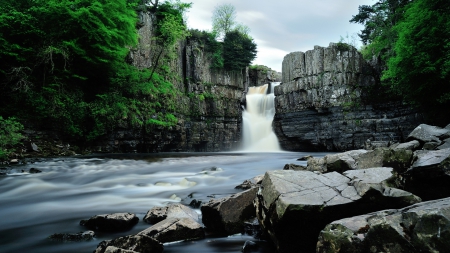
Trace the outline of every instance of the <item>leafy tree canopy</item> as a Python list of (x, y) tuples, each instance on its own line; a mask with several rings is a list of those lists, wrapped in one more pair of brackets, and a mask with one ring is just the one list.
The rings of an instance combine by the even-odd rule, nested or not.
[(240, 70), (250, 65), (251, 62), (256, 58), (257, 50), (257, 46), (255, 42), (248, 35), (243, 34), (236, 30), (226, 33), (224, 41), (224, 47), (223, 51), (224, 65), (225, 69), (230, 70)]
[(446, 0), (416, 0), (410, 4), (405, 14), (404, 20), (395, 25), (393, 30), (398, 33), (398, 39), (395, 44), (395, 55), (388, 60), (388, 68), (384, 73), (383, 78), (390, 86), (394, 91), (402, 95), (407, 100), (427, 107), (450, 102), (450, 2)]

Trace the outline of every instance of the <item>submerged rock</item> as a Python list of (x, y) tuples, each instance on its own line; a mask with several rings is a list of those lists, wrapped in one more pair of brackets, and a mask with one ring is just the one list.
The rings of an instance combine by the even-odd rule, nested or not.
[(336, 172), (327, 173), (319, 175), (309, 171), (270, 171), (266, 173), (255, 201), (257, 217), (262, 225), (269, 234), (279, 252), (313, 252), (320, 231), (327, 224), (335, 220), (354, 215), (362, 214), (388, 208), (399, 208), (420, 202), (420, 198), (402, 190), (390, 187), (390, 182), (395, 178), (393, 168), (372, 168), (363, 170), (351, 170), (342, 175)]
[(122, 231), (127, 230), (136, 225), (139, 219), (135, 214), (127, 213), (116, 213), (112, 214), (107, 214), (97, 215), (92, 217), (88, 220), (84, 220), (80, 221), (80, 225), (87, 227), (94, 230), (106, 231), (111, 232)]
[(255, 208), (252, 201), (255, 199), (258, 188), (251, 188), (251, 189), (220, 199), (212, 199), (207, 203), (203, 204), (201, 208), (202, 216), (202, 220), (205, 226), (212, 231), (219, 232), (217, 233), (233, 234), (243, 232), (245, 220), (255, 216)]
[(146, 215), (143, 220), (148, 223), (154, 224), (159, 222), (167, 218), (191, 218), (197, 221), (199, 220), (198, 213), (186, 206), (178, 203), (174, 203), (168, 205), (164, 207), (155, 207), (148, 211)]
[(49, 236), (48, 238), (55, 241), (68, 242), (88, 241), (93, 239), (95, 236), (95, 232), (93, 231), (84, 231), (86, 232), (81, 232), (73, 234), (67, 233), (56, 233)]
[(201, 239), (205, 237), (204, 228), (196, 221), (190, 217), (188, 218), (168, 218), (162, 221), (157, 223), (149, 228), (138, 233), (138, 235), (145, 235), (153, 238), (162, 243), (178, 241), (187, 240), (194, 240)]
[(450, 198), (419, 203), (399, 210), (386, 210), (382, 211), (339, 220), (333, 222), (325, 227), (320, 233), (316, 251), (318, 253), (339, 253), (394, 252), (450, 252)]

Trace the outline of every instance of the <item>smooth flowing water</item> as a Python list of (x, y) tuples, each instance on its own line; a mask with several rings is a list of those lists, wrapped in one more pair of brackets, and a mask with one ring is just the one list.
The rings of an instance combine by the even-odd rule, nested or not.
[(272, 128), (272, 124), (275, 113), (274, 98), (274, 87), (280, 84), (278, 82), (274, 82), (269, 86), (268, 84), (257, 87), (250, 87), (246, 96), (246, 107), (243, 113), (243, 150), (250, 152), (276, 152), (281, 151), (277, 138)]
[[(10, 172), (21, 171), (0, 177), (0, 252), (44, 253), (61, 252), (92, 252), (100, 241), (140, 232), (150, 226), (142, 221), (147, 211), (155, 206), (163, 206), (171, 202), (180, 202), (187, 205), (194, 199), (206, 201), (213, 197), (218, 198), (238, 192), (234, 187), (246, 180), (270, 170), (282, 169), (286, 163), (304, 163), (295, 160), (307, 153), (297, 153), (281, 152), (272, 153), (189, 153), (106, 155), (50, 159), (31, 164), (16, 166)], [(79, 221), (95, 215), (117, 212), (133, 212), (140, 218), (140, 222), (130, 231), (118, 233), (97, 233), (96, 239), (88, 242), (69, 242), (65, 243), (48, 241), (47, 236), (56, 233), (75, 233), (88, 230), (79, 225)], [(184, 242), (165, 245), (165, 252), (240, 252), (241, 248), (246, 240), (257, 241), (248, 235), (237, 235), (229, 237), (217, 237), (209, 234), (205, 240)], [(259, 252), (271, 252), (274, 250), (265, 242), (259, 242)], [(43, 172), (38, 174), (21, 173), (35, 167)]]

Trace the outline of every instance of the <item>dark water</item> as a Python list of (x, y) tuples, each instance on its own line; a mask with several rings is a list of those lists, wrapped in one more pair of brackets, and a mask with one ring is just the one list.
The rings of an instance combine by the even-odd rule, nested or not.
[[(308, 154), (281, 152), (278, 153), (182, 153), (115, 155), (100, 155), (96, 156), (50, 159), (36, 163), (16, 167), (17, 171), (27, 171), (31, 168), (37, 168), (43, 172), (38, 174), (18, 173), (11, 173), (6, 176), (0, 176), (0, 252), (31, 252), (35, 253), (70, 252), (93, 252), (100, 241), (140, 232), (150, 226), (141, 220), (148, 210), (155, 206), (163, 206), (171, 202), (180, 202), (187, 205), (194, 199), (206, 201), (213, 196), (217, 198), (238, 192), (234, 187), (246, 180), (270, 170), (282, 169), (286, 163), (306, 164), (295, 159)], [(96, 239), (88, 242), (72, 242), (68, 243), (52, 242), (45, 238), (54, 233), (75, 233), (87, 230), (79, 225), (79, 221), (95, 215), (117, 212), (133, 212), (140, 218), (140, 222), (132, 230), (120, 233), (97, 233)], [(205, 240), (169, 244), (165, 245), (165, 252), (240, 252), (245, 240), (256, 240), (246, 235), (236, 235), (228, 237), (216, 237), (209, 234)], [(273, 252), (272, 248), (265, 242), (259, 242), (259, 252)], [(315, 152), (314, 156), (324, 156)], [(211, 167), (219, 168), (212, 172)]]

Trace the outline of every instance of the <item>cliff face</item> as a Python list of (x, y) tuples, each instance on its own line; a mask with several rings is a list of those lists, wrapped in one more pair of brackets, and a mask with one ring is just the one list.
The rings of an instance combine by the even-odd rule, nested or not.
[[(213, 70), (211, 66), (210, 56), (199, 43), (188, 39), (187, 41), (181, 41), (177, 46), (177, 56), (169, 63), (171, 71), (176, 76), (172, 81), (174, 88), (178, 90), (176, 117), (178, 121), (177, 125), (168, 129), (156, 126), (148, 131), (141, 129), (133, 129), (128, 126), (119, 126), (102, 141), (98, 142), (96, 146), (92, 148), (94, 151), (145, 152), (174, 151), (227, 151), (239, 148), (241, 137), (241, 122), (242, 109), (240, 104), (248, 83), (248, 74), (247, 70), (230, 72)], [(140, 68), (149, 68), (153, 66), (152, 57), (153, 52), (151, 44), (152, 42), (154, 18), (148, 13), (140, 13), (139, 44), (137, 48), (132, 50), (129, 56), (130, 63)]]
[(274, 129), (280, 141), (282, 148), (293, 151), (318, 150), (340, 151), (361, 148), (369, 141), (384, 144), (403, 140), (418, 124), (421, 117), (410, 108), (395, 101), (386, 101), (382, 104), (367, 103), (364, 98), (368, 96), (377, 96), (368, 92), (375, 84), (374, 72), (372, 68), (355, 48), (339, 44), (332, 43), (326, 48), (317, 46), (312, 50), (305, 52), (294, 52), (285, 56), (282, 66), (282, 84), (275, 88), (275, 97), (276, 112), (274, 123)]

